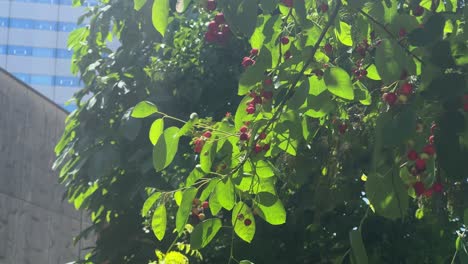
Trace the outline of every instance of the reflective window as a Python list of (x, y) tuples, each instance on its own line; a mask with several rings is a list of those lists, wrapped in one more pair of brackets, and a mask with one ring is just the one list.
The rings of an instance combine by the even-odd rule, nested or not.
[(0, 45), (0, 55), (3, 55), (7, 53), (7, 46), (5, 45)]
[(60, 22), (50, 21), (34, 20), (28, 19), (12, 18), (0, 17), (0, 27), (8, 27), (12, 28), (31, 29), (40, 30), (53, 31), (57, 31), (70, 32), (74, 30), (79, 27), (75, 23), (69, 22)]
[(45, 85), (52, 86), (54, 83), (54, 78), (53, 76), (41, 75), (31, 75), (30, 78), (30, 84), (37, 85)]
[(55, 85), (58, 86), (62, 86), (79, 87), (81, 84), (80, 79), (75, 77), (71, 77), (57, 76), (55, 80)]
[(29, 83), (30, 81), (30, 76), (29, 74), (17, 73), (13, 73), (14, 76), (20, 80), (26, 83)]
[(8, 26), (9, 22), (8, 24), (9, 19), (4, 17), (0, 17), (0, 27), (8, 27)]
[(65, 49), (45, 48), (38, 47), (16, 46), (0, 45), (0, 54), (6, 54), (16, 56), (23, 56), (44, 57), (64, 59), (68, 59), (72, 58), (73, 51)]
[(74, 23), (66, 22), (60, 22), (59, 21), (58, 26), (59, 31), (70, 32), (74, 30), (79, 27)]
[(58, 58), (67, 59), (72, 58), (73, 52), (71, 50), (61, 49), (57, 49), (57, 52), (56, 57)]
[(56, 31), (57, 29), (57, 22), (47, 21), (35, 21), (34, 25), (34, 29), (43, 30)]
[(52, 48), (32, 48), (32, 56), (39, 57), (56, 57), (56, 49)]
[(31, 56), (32, 54), (32, 49), (31, 47), (17, 46), (8, 46), (8, 53), (9, 55), (26, 56)]

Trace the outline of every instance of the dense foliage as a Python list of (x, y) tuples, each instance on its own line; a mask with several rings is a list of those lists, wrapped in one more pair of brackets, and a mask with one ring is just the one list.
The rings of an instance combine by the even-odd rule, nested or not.
[[(185, 263), (189, 262), (223, 263), (468, 263), (465, 233), (468, 217), (468, 167), (468, 30), (466, 20), (468, 8), (463, 1), (275, 0), (134, 0), (111, 0), (89, 10), (90, 24), (71, 33), (69, 45), (74, 51), (73, 69), (81, 75), (87, 86), (75, 96), (79, 108), (69, 116), (64, 136), (55, 149), (58, 155), (55, 167), (61, 167), (60, 179), (68, 188), (66, 196), (75, 206), (89, 211), (93, 224), (83, 235), (96, 230), (98, 242), (82, 263)], [(113, 52), (106, 45), (114, 37), (122, 45)]]

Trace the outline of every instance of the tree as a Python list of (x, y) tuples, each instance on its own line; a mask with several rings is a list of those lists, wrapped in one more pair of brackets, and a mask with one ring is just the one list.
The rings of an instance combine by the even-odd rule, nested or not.
[[(468, 260), (463, 227), (467, 220), (466, 183), (468, 96), (466, 19), (467, 9), (464, 1), (270, 1), (175, 1), (163, 0), (130, 2), (121, 0), (90, 10), (91, 26), (71, 33), (70, 44), (75, 50), (76, 66), (88, 86), (76, 96), (80, 108), (69, 117), (64, 136), (57, 149), (62, 181), (68, 185), (67, 197), (79, 208), (87, 208), (92, 214), (95, 229), (102, 235), (87, 262), (136, 263), (174, 259), (182, 263), (189, 260), (176, 251), (200, 257), (202, 252), (207, 263), (251, 263), (237, 260), (242, 257), (257, 263), (441, 263)], [(118, 36), (123, 46), (113, 54), (105, 46), (109, 25), (113, 25), (112, 35)], [(139, 231), (140, 212), (154, 236)], [(125, 237), (131, 241), (115, 250), (115, 242)], [(93, 95), (86, 103), (80, 103), (87, 92)], [(272, 251), (271, 255), (257, 254), (263, 248)]]

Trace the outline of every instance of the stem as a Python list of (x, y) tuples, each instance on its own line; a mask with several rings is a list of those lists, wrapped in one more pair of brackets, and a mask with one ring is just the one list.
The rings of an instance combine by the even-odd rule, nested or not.
[[(363, 15), (373, 22), (375, 24), (382, 28), (391, 38), (396, 40), (397, 39), (395, 35), (391, 32), (382, 24), (361, 9), (357, 10)], [(397, 44), (401, 47), (410, 55), (420, 62), (422, 64), (424, 64), (424, 61), (420, 58), (414, 54), (405, 46), (399, 41), (397, 41)]]

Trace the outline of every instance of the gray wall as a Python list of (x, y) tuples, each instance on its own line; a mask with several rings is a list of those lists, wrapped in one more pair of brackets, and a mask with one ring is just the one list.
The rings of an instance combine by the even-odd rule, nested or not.
[(73, 247), (72, 237), (77, 235), (82, 227), (82, 216), (67, 203), (61, 201), (64, 190), (63, 186), (59, 185), (57, 173), (50, 170), (54, 159), (53, 149), (63, 130), (66, 114), (63, 110), (18, 81), (4, 71), (0, 69), (0, 264), (62, 264), (75, 260), (79, 253), (79, 246)]

